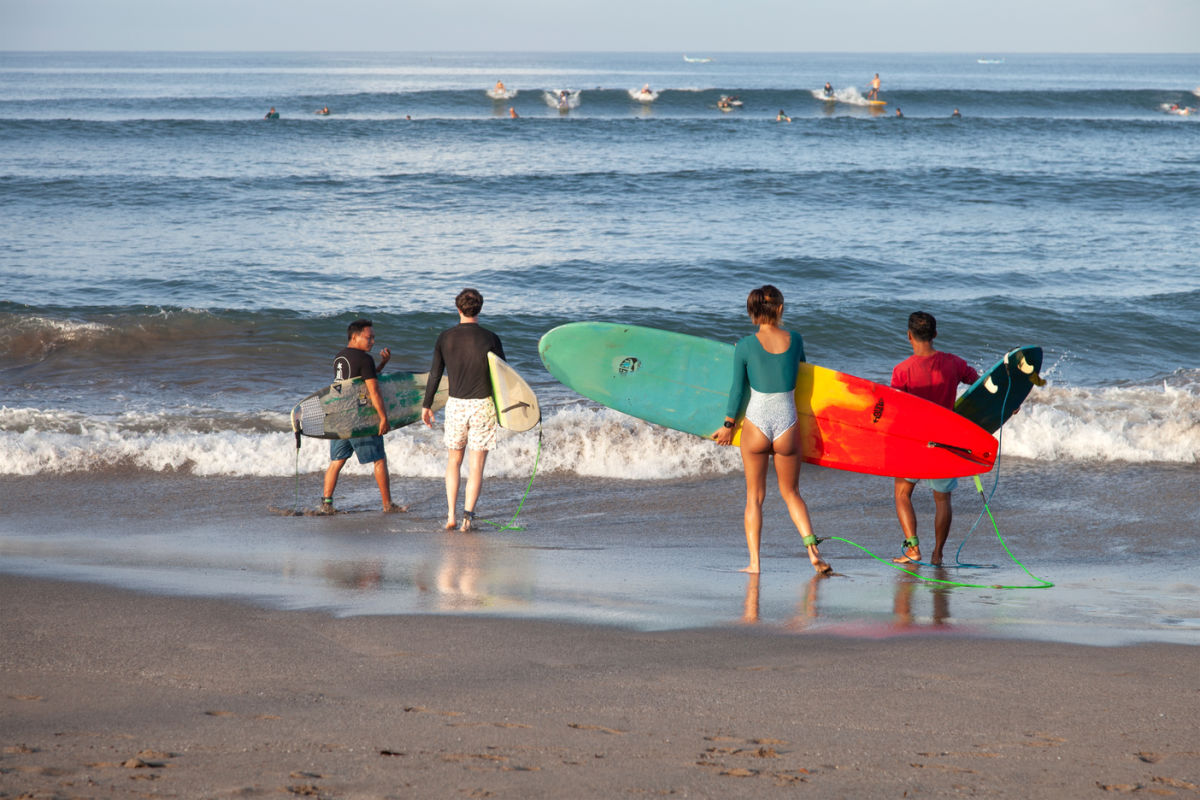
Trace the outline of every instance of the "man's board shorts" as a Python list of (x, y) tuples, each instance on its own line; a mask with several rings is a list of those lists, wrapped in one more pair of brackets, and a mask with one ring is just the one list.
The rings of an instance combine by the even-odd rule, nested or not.
[(340, 461), (348, 459), (352, 453), (357, 455), (359, 464), (368, 464), (376, 462), (385, 458), (385, 453), (383, 437), (379, 435), (334, 440), (330, 441), (330, 461)]
[(472, 450), (488, 451), (495, 445), (496, 437), (497, 419), (494, 401), (491, 397), (468, 399), (449, 397), (445, 409), (444, 443), (448, 450), (458, 450), (468, 447)]
[(905, 478), (904, 480), (915, 484), (924, 480), (934, 492), (945, 493), (951, 493), (957, 486), (957, 478), (943, 479), (911, 479)]

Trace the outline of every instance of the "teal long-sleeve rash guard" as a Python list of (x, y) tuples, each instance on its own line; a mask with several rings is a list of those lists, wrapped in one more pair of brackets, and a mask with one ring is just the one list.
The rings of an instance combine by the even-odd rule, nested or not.
[(790, 339), (789, 347), (784, 353), (774, 354), (767, 352), (754, 334), (748, 335), (739, 340), (735, 346), (733, 378), (725, 417), (736, 418), (748, 386), (758, 392), (773, 393), (795, 390), (799, 364), (806, 361), (802, 337), (794, 331), (789, 331)]

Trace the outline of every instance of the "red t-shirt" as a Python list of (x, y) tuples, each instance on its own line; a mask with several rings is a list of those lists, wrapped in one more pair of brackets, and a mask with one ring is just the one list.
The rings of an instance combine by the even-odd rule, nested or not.
[(891, 387), (931, 401), (947, 408), (953, 408), (958, 383), (972, 384), (979, 378), (976, 371), (961, 358), (952, 354), (938, 351), (928, 356), (911, 356), (893, 368)]

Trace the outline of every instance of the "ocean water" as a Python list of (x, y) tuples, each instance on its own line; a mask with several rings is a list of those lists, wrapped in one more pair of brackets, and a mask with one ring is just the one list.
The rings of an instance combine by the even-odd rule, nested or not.
[[(743, 308), (748, 289), (772, 282), (787, 296), (786, 324), (801, 332), (811, 361), (881, 382), (908, 352), (903, 330), (909, 311), (928, 310), (939, 319), (939, 345), (982, 369), (1019, 344), (1043, 346), (1047, 381), (1003, 432), (1003, 462), (1040, 479), (1053, 530), (1068, 531), (1079, 508), (1112, 503), (1193, 533), (1200, 522), (1200, 117), (1165, 113), (1170, 106), (1200, 107), (1200, 58), (1193, 56), (1017, 56), (982, 65), (974, 55), (720, 54), (711, 63), (686, 63), (676, 54), (338, 54), (0, 53), (0, 481), (0, 569), (24, 570), (45, 536), (12, 510), (30, 485), (244, 484), (290, 504), (298, 470), (303, 504), (316, 497), (327, 454), (319, 441), (295, 450), (286, 419), (291, 405), (326, 381), (349, 320), (369, 315), (394, 369), (425, 370), (436, 333), (455, 322), (453, 296), (466, 285), (485, 295), (483, 323), (500, 333), (511, 360), (540, 394), (545, 418), (538, 477), (525, 508), (537, 517), (540, 492), (593, 488), (596, 515), (634, 486), (654, 493), (641, 525), (700, 486), (721, 486), (736, 508), (719, 539), (741, 547), (738, 454), (598, 408), (553, 381), (537, 359), (537, 338), (553, 326), (578, 319), (651, 325), (732, 342), (750, 330)], [(388, 436), (393, 479), (436, 495), (445, 463), (439, 432), (411, 426)], [(487, 465), (516, 502), (539, 452), (536, 436), (505, 437)], [(881, 73), (886, 110), (872, 113), (861, 97), (873, 72)], [(1130, 548), (1151, 586), (1159, 552), (1140, 542)], [(1118, 502), (1108, 481), (1127, 487), (1130, 471), (1157, 476)], [(564, 114), (549, 99), (560, 88), (579, 93)], [(498, 79), (517, 94), (496, 102), (485, 93)], [(1153, 535), (1153, 528), (1109, 521), (1127, 536)], [(841, 101), (828, 105), (814, 95), (828, 79)], [(1170, 563), (1200, 556), (1192, 535)], [(630, 93), (648, 82), (659, 96), (645, 105)], [(1055, 549), (1046, 556), (1074, 572), (1071, 553)], [(853, 493), (865, 484), (839, 476), (824, 479)], [(723, 94), (743, 101), (729, 113), (716, 107)], [(370, 508), (370, 485), (351, 496)], [(1180, 586), (1200, 585), (1195, 569)]]

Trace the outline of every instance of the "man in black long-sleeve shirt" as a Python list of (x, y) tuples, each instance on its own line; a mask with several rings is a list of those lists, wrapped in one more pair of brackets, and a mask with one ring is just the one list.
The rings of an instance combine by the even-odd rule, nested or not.
[(469, 446), (471, 451), (461, 531), (471, 531), (482, 482), (482, 475), (488, 452), (495, 442), (497, 422), (487, 356), (489, 350), (504, 359), (504, 351), (498, 335), (478, 325), (478, 317), (483, 305), (482, 295), (476, 289), (468, 288), (460, 292), (455, 302), (460, 318), (459, 324), (442, 332), (436, 341), (421, 418), (431, 428), (435, 417), (431, 407), (443, 372), (449, 371), (449, 396), (445, 410), (444, 442), (449, 452), (445, 480), (448, 508), (446, 531), (456, 528), (456, 508), (465, 449)]

